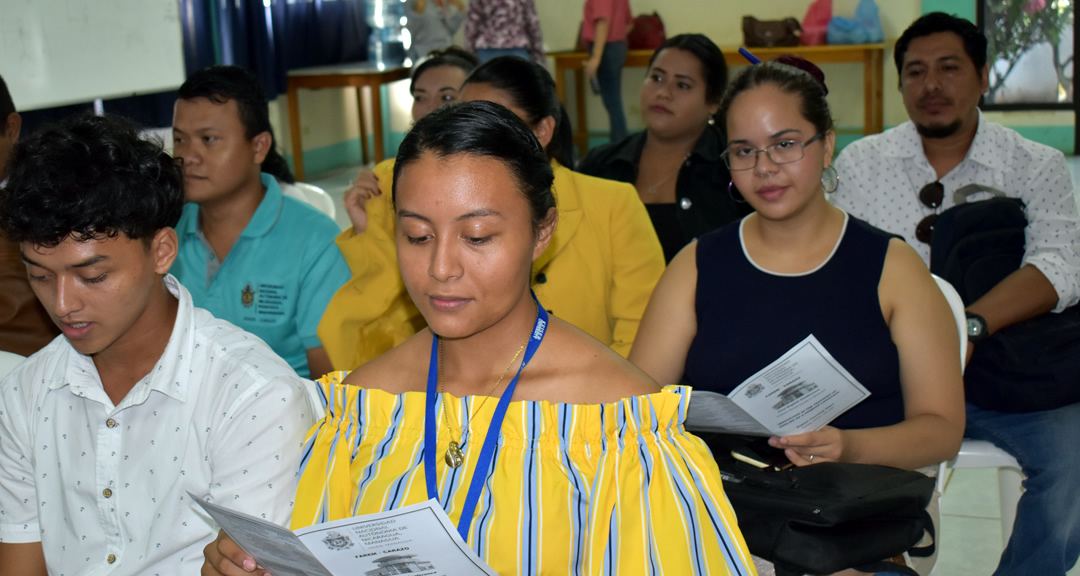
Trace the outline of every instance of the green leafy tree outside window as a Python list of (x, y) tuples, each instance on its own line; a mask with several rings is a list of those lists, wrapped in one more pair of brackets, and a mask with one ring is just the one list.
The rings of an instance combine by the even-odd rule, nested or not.
[(1072, 97), (1072, 77), (1065, 73), (1074, 60), (1070, 50), (1067, 57), (1061, 52), (1060, 45), (1064, 35), (1073, 21), (1073, 6), (1070, 0), (986, 0), (984, 4), (984, 30), (988, 38), (989, 61), (991, 65), (1000, 60), (1006, 62), (1004, 71), (992, 78), (987, 101), (993, 102), (994, 98), (1018, 63), (1022, 55), (1036, 45), (1045, 42), (1051, 46), (1060, 94), (1063, 90), (1070, 101)]

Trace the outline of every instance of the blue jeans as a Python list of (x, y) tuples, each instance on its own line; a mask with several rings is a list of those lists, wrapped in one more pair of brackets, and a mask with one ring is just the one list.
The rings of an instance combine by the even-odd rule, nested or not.
[(531, 54), (529, 50), (525, 48), (484, 48), (476, 50), (476, 54), (479, 60), (483, 63), (500, 56), (518, 56), (527, 60), (531, 60)]
[(1029, 413), (1007, 413), (988, 411), (968, 404), (966, 437), (989, 441), (1015, 457), (1026, 476), (1024, 483), (1025, 492), (1020, 499), (1012, 534), (994, 576), (1019, 575), (1062, 576), (1075, 564), (1080, 552), (1080, 446), (1080, 403), (1053, 410)]
[[(622, 86), (621, 82), (622, 72), (627, 56), (627, 45), (625, 41), (606, 43), (597, 72), (597, 78), (599, 85), (601, 98), (609, 117), (611, 142), (619, 142), (627, 136), (627, 125), (622, 100)], [(590, 44), (590, 54), (593, 49)]]

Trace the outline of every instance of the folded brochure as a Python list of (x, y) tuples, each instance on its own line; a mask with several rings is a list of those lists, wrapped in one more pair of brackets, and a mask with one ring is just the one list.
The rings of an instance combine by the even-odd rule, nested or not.
[(868, 397), (870, 393), (835, 359), (812, 334), (775, 361), (737, 386), (727, 395), (701, 390), (693, 390), (685, 424), (687, 430), (766, 436), (782, 436), (817, 430), (827, 425), (838, 416)]
[(350, 576), (370, 574), (408, 574), (416, 576), (498, 576), (462, 539), (438, 502), (434, 499), (384, 512), (324, 523), (293, 531), (262, 519), (204, 501), (190, 493), (193, 500), (199, 504), (238, 545), (274, 576)]

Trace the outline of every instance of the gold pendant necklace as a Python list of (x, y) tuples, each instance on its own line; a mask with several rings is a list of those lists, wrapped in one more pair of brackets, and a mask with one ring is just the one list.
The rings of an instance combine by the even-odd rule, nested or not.
[(451, 440), (444, 458), (448, 466), (455, 468), (460, 467), (464, 461), (464, 456), (457, 442), (453, 440)]
[[(439, 384), (439, 394), (443, 396), (442, 417), (446, 424), (450, 441), (444, 457), (446, 464), (452, 468), (459, 468), (465, 461), (464, 454), (458, 441), (454, 439), (453, 431), (450, 426), (450, 420), (446, 412), (446, 398), (444, 394), (442, 371), (442, 339), (437, 341), (438, 351), (437, 375)], [(488, 399), (501, 383), (517, 359), (528, 343), (528, 339), (517, 351), (498, 380), (485, 397), (477, 411), (480, 412)], [(470, 409), (469, 423), (472, 421), (472, 413)]]

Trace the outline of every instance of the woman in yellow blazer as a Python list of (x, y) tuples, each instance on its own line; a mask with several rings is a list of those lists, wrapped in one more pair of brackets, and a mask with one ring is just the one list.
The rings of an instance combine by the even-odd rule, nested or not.
[[(587, 176), (570, 170), (571, 126), (555, 93), (554, 82), (544, 67), (519, 58), (496, 58), (474, 70), (461, 90), (462, 100), (487, 100), (502, 104), (528, 123), (549, 154), (555, 175), (554, 190), (561, 216), (551, 244), (534, 264), (532, 282), (535, 292), (551, 313), (567, 321), (627, 356), (649, 297), (665, 266), (662, 250), (646, 210), (631, 185)], [(350, 229), (340, 235), (337, 243), (352, 270), (353, 278), (335, 294), (319, 326), (319, 336), (336, 369), (353, 369), (395, 346), (426, 325), (407, 294), (398, 271), (394, 240), (395, 218), (390, 202), (393, 162), (378, 164), (374, 174), (382, 193), (369, 199), (361, 212), (365, 215), (362, 234)]]

